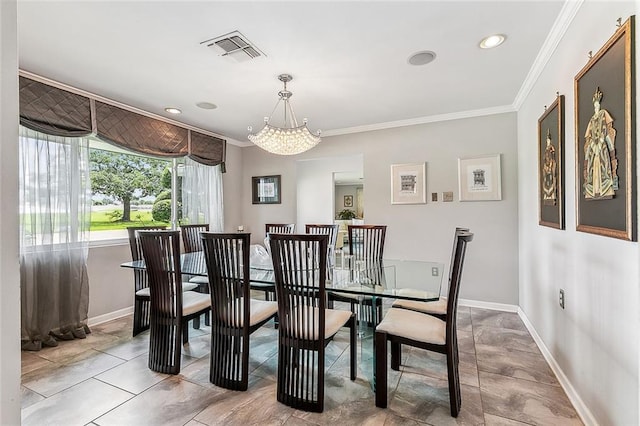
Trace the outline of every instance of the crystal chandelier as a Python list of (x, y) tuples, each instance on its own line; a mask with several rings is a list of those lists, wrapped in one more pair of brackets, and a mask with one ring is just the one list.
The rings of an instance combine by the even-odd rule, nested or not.
[[(317, 135), (313, 135), (309, 130), (307, 126), (307, 119), (305, 118), (302, 125), (299, 126), (289, 100), (293, 93), (287, 90), (287, 83), (293, 79), (291, 75), (287, 74), (282, 74), (277, 77), (284, 85), (284, 89), (278, 93), (279, 99), (270, 116), (264, 118), (265, 125), (259, 132), (249, 134), (248, 139), (261, 148), (269, 152), (280, 155), (293, 155), (301, 153), (310, 149), (317, 145), (321, 141), (319, 129)], [(281, 100), (284, 104), (284, 123), (283, 127), (277, 127), (270, 124), (271, 119)], [(248, 126), (248, 131), (252, 132), (252, 127)]]

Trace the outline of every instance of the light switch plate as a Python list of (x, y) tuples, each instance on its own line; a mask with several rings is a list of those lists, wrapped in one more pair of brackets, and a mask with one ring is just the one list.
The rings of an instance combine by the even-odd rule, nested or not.
[(443, 202), (452, 202), (453, 200), (453, 192), (443, 192)]

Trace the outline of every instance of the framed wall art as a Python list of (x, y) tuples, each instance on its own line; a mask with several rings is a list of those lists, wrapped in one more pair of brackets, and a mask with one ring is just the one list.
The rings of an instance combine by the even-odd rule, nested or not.
[(637, 242), (635, 162), (634, 87), (635, 76), (632, 66), (632, 57), (634, 50), (634, 20), (632, 16), (623, 24), (597, 53), (591, 57), (586, 65), (576, 76), (574, 81), (575, 99), (576, 171), (576, 198), (577, 230)]
[(353, 207), (353, 196), (351, 195), (345, 195), (343, 199), (344, 208), (345, 207)]
[(270, 176), (264, 176), (252, 177), (252, 204), (281, 204), (281, 175), (272, 175)]
[(458, 159), (459, 189), (459, 197), (460, 201), (472, 201), (501, 200), (501, 177), (500, 154), (470, 158)]
[(539, 166), (538, 170), (539, 188), (539, 224), (559, 229), (565, 229), (564, 170), (564, 95), (558, 95), (555, 101), (545, 111), (538, 121), (538, 158)]
[(399, 164), (391, 165), (391, 204), (422, 204), (426, 203), (426, 163), (414, 163), (412, 164)]

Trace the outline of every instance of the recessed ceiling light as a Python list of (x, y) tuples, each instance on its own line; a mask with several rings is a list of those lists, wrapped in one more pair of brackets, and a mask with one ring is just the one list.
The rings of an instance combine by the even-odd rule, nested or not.
[(211, 110), (217, 108), (217, 105), (214, 104), (209, 102), (200, 102), (195, 105), (199, 107), (199, 108)]
[(431, 62), (436, 58), (436, 54), (431, 51), (422, 51), (415, 53), (408, 58), (408, 63), (416, 66), (425, 65)]
[(478, 44), (480, 48), (487, 49), (496, 47), (500, 45), (506, 40), (506, 36), (501, 34), (496, 34), (494, 35), (488, 36), (481, 40), (482, 41)]
[(180, 109), (172, 107), (169, 107), (165, 108), (165, 111), (172, 114), (180, 114), (182, 111)]

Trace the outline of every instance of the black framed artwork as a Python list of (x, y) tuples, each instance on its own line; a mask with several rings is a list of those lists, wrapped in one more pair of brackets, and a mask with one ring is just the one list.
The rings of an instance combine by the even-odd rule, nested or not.
[(632, 57), (634, 50), (634, 17), (632, 16), (623, 24), (575, 77), (576, 186), (576, 208), (577, 230), (637, 242), (636, 219), (635, 145), (634, 106), (634, 74), (632, 66)]
[(252, 177), (252, 204), (281, 204), (281, 175), (271, 175), (269, 176), (262, 176)]
[(564, 168), (564, 96), (558, 94), (557, 98), (545, 111), (538, 121), (539, 199), (539, 225), (560, 229), (565, 229)]

